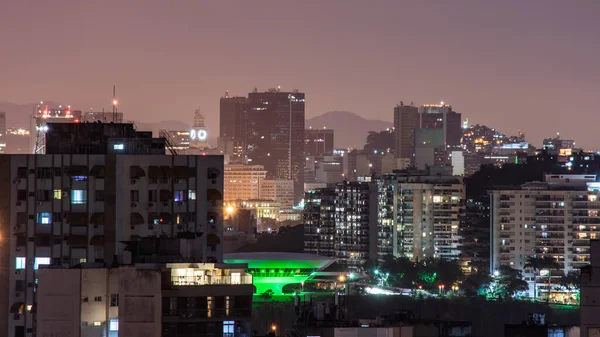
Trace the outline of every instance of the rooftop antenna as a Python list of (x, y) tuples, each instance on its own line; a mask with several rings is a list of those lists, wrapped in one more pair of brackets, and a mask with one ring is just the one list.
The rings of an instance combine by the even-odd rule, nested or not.
[(113, 98), (112, 102), (113, 110), (113, 122), (117, 123), (117, 106), (118, 102), (116, 98), (116, 87), (117, 86), (113, 85)]

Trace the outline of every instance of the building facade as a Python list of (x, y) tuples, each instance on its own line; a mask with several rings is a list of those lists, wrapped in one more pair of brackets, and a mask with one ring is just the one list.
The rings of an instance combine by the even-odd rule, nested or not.
[(552, 282), (557, 282), (559, 276), (588, 265), (590, 260), (590, 240), (600, 238), (600, 219), (598, 215), (600, 208), (600, 186), (595, 175), (554, 175), (550, 174), (545, 176), (545, 181), (526, 183), (518, 188), (491, 190), (490, 210), (491, 224), (491, 271), (502, 265), (508, 265), (523, 272), (525, 279), (529, 282), (532, 295), (534, 286), (539, 289), (536, 293), (539, 297), (548, 291), (547, 278), (541, 279), (534, 271), (526, 267), (528, 257), (538, 257), (551, 256), (559, 265), (560, 269), (550, 271)]
[(75, 268), (60, 268), (44, 267), (39, 270), (39, 285), (37, 295), (37, 336), (57, 336), (88, 337), (97, 336), (116, 337), (120, 336), (135, 337), (239, 336), (250, 336), (253, 286), (251, 275), (245, 272), (246, 265), (231, 265), (208, 263), (170, 263), (166, 264), (139, 264), (108, 269), (104, 267), (84, 264)]
[(219, 142), (224, 148), (228, 148), (232, 151), (229, 154), (233, 162), (244, 162), (246, 153), (246, 118), (248, 107), (248, 100), (246, 97), (230, 96), (228, 90), (220, 100), (220, 125)]
[(314, 129), (310, 128), (305, 130), (305, 156), (326, 156), (333, 155), (334, 145), (334, 130), (330, 129)]
[(417, 107), (405, 105), (402, 103), (394, 108), (394, 118), (395, 140), (395, 155), (399, 158), (408, 159), (412, 162), (414, 162), (415, 137), (415, 130), (419, 128), (419, 112)]
[(262, 165), (229, 164), (224, 166), (224, 199), (226, 202), (230, 202), (238, 200), (249, 200), (260, 199), (260, 182), (266, 179), (267, 172)]
[[(43, 155), (3, 155), (0, 164), (0, 180), (4, 189), (0, 203), (2, 227), (1, 237), (12, 238), (2, 247), (0, 260), (5, 274), (0, 286), (0, 314), (6, 318), (0, 326), (7, 336), (24, 337), (33, 335), (36, 320), (35, 311), (20, 310), (21, 306), (36, 306), (38, 268), (43, 265), (67, 267), (86, 262), (102, 263), (107, 266), (133, 263), (136, 258), (132, 248), (141, 238), (162, 236), (186, 238), (193, 241), (195, 261), (215, 263), (222, 260), (223, 158), (219, 156), (169, 156), (164, 154), (164, 141), (161, 155), (157, 149), (145, 151), (137, 147), (147, 143), (136, 142), (134, 138), (100, 138), (91, 148), (80, 142), (78, 147), (51, 146), (54, 139), (63, 139), (50, 133), (61, 129), (49, 124), (48, 149), (57, 152)], [(77, 126), (94, 129), (99, 124), (91, 123)], [(83, 154), (87, 149), (96, 154)]]
[(259, 199), (266, 200), (270, 200), (275, 201), (279, 203), (282, 210), (291, 210), (294, 206), (294, 183), (292, 180), (278, 179), (264, 179), (259, 181)]
[(248, 94), (248, 108), (246, 116), (246, 140), (247, 160), (249, 164), (263, 165), (267, 171), (267, 178), (294, 180), (294, 203), (298, 203), (303, 198), (303, 184), (305, 157), (304, 153), (305, 135), (305, 94), (300, 92), (282, 92), (278, 89), (271, 89), (266, 92), (253, 92)]
[(307, 192), (305, 198), (305, 251), (335, 257), (342, 263), (352, 267), (357, 267), (368, 261), (381, 261), (386, 255), (403, 256), (411, 259), (438, 258), (457, 261), (461, 256), (461, 236), (459, 230), (464, 210), (464, 187), (461, 178), (429, 172), (407, 172), (375, 177), (360, 178), (354, 182), (345, 181), (326, 188), (315, 189)]

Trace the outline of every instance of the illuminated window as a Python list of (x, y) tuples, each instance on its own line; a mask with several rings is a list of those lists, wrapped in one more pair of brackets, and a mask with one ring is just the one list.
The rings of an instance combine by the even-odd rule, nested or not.
[(176, 190), (174, 193), (174, 201), (179, 202), (179, 201), (183, 201), (184, 195), (184, 191), (182, 190)]
[(35, 258), (34, 269), (36, 270), (38, 269), (40, 265), (49, 265), (50, 263), (50, 258), (48, 257), (37, 257)]
[(19, 270), (25, 269), (26, 263), (26, 258), (24, 257), (16, 257), (15, 266), (16, 269)]
[(588, 195), (588, 201), (594, 202), (597, 201), (597, 195)]
[(52, 213), (47, 212), (43, 212), (41, 213), (37, 213), (37, 224), (51, 224), (52, 222)]
[(57, 200), (61, 200), (62, 198), (62, 190), (58, 189), (56, 189), (53, 191), (54, 199)]
[(189, 190), (188, 193), (188, 199), (191, 200), (196, 200), (196, 191), (194, 190)]
[(98, 321), (96, 321), (92, 324), (95, 326), (101, 326), (102, 324), (102, 322)]
[(87, 191), (85, 190), (72, 190), (71, 193), (71, 204), (86, 204), (87, 202)]
[(109, 322), (109, 331), (118, 331), (118, 318), (111, 318)]
[(442, 202), (442, 197), (440, 196), (433, 196), (433, 201), (434, 203), (438, 203)]
[(124, 144), (113, 144), (113, 149), (116, 150), (124, 150)]
[(234, 336), (234, 328), (235, 322), (233, 321), (224, 321), (223, 324), (223, 336), (225, 337), (229, 337)]

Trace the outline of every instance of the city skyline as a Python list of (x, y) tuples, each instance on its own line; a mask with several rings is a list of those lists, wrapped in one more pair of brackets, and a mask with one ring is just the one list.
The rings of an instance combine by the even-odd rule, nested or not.
[[(8, 53), (0, 55), (0, 62), (5, 70), (0, 88), (0, 100), (23, 104), (50, 98), (82, 109), (109, 107), (111, 96), (110, 87), (116, 83), (121, 108), (131, 119), (157, 122), (165, 118), (187, 121), (191, 112), (199, 105), (206, 114), (207, 128), (218, 130), (218, 99), (227, 89), (233, 95), (245, 95), (256, 86), (261, 91), (281, 84), (283, 90), (299, 89), (307, 93), (306, 117), (310, 118), (332, 110), (352, 111), (366, 118), (393, 121), (393, 106), (402, 100), (423, 104), (445, 101), (474, 123), (490, 125), (508, 134), (515, 134), (519, 128), (534, 145), (557, 132), (587, 148), (596, 147), (592, 126), (572, 121), (593, 118), (589, 105), (597, 88), (593, 81), (599, 70), (594, 58), (597, 22), (593, 16), (600, 5), (590, 2), (576, 6), (555, 2), (516, 2), (463, 4), (423, 2), (409, 5), (383, 1), (376, 7), (360, 2), (305, 3), (301, 6), (261, 3), (225, 3), (219, 4), (183, 3), (167, 6), (161, 2), (94, 4), (61, 1), (45, 4), (12, 3), (4, 7), (0, 16), (1, 38)], [(97, 18), (111, 18), (111, 26)], [(548, 116), (543, 129), (537, 125)], [(240, 46), (244, 48), (244, 57), (239, 57)]]

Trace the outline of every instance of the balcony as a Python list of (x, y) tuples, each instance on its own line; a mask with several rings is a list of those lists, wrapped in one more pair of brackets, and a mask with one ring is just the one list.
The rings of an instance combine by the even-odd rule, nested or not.
[(177, 286), (196, 286), (219, 285), (243, 285), (252, 284), (252, 276), (248, 274), (246, 275), (220, 276), (171, 276), (172, 285)]
[(223, 308), (213, 309), (199, 309), (188, 308), (184, 309), (173, 309), (163, 312), (163, 316), (168, 317), (176, 317), (180, 319), (186, 320), (201, 319), (222, 318), (233, 317), (231, 318), (243, 317), (247, 317), (251, 316), (251, 309), (238, 309), (234, 308), (228, 309)]

